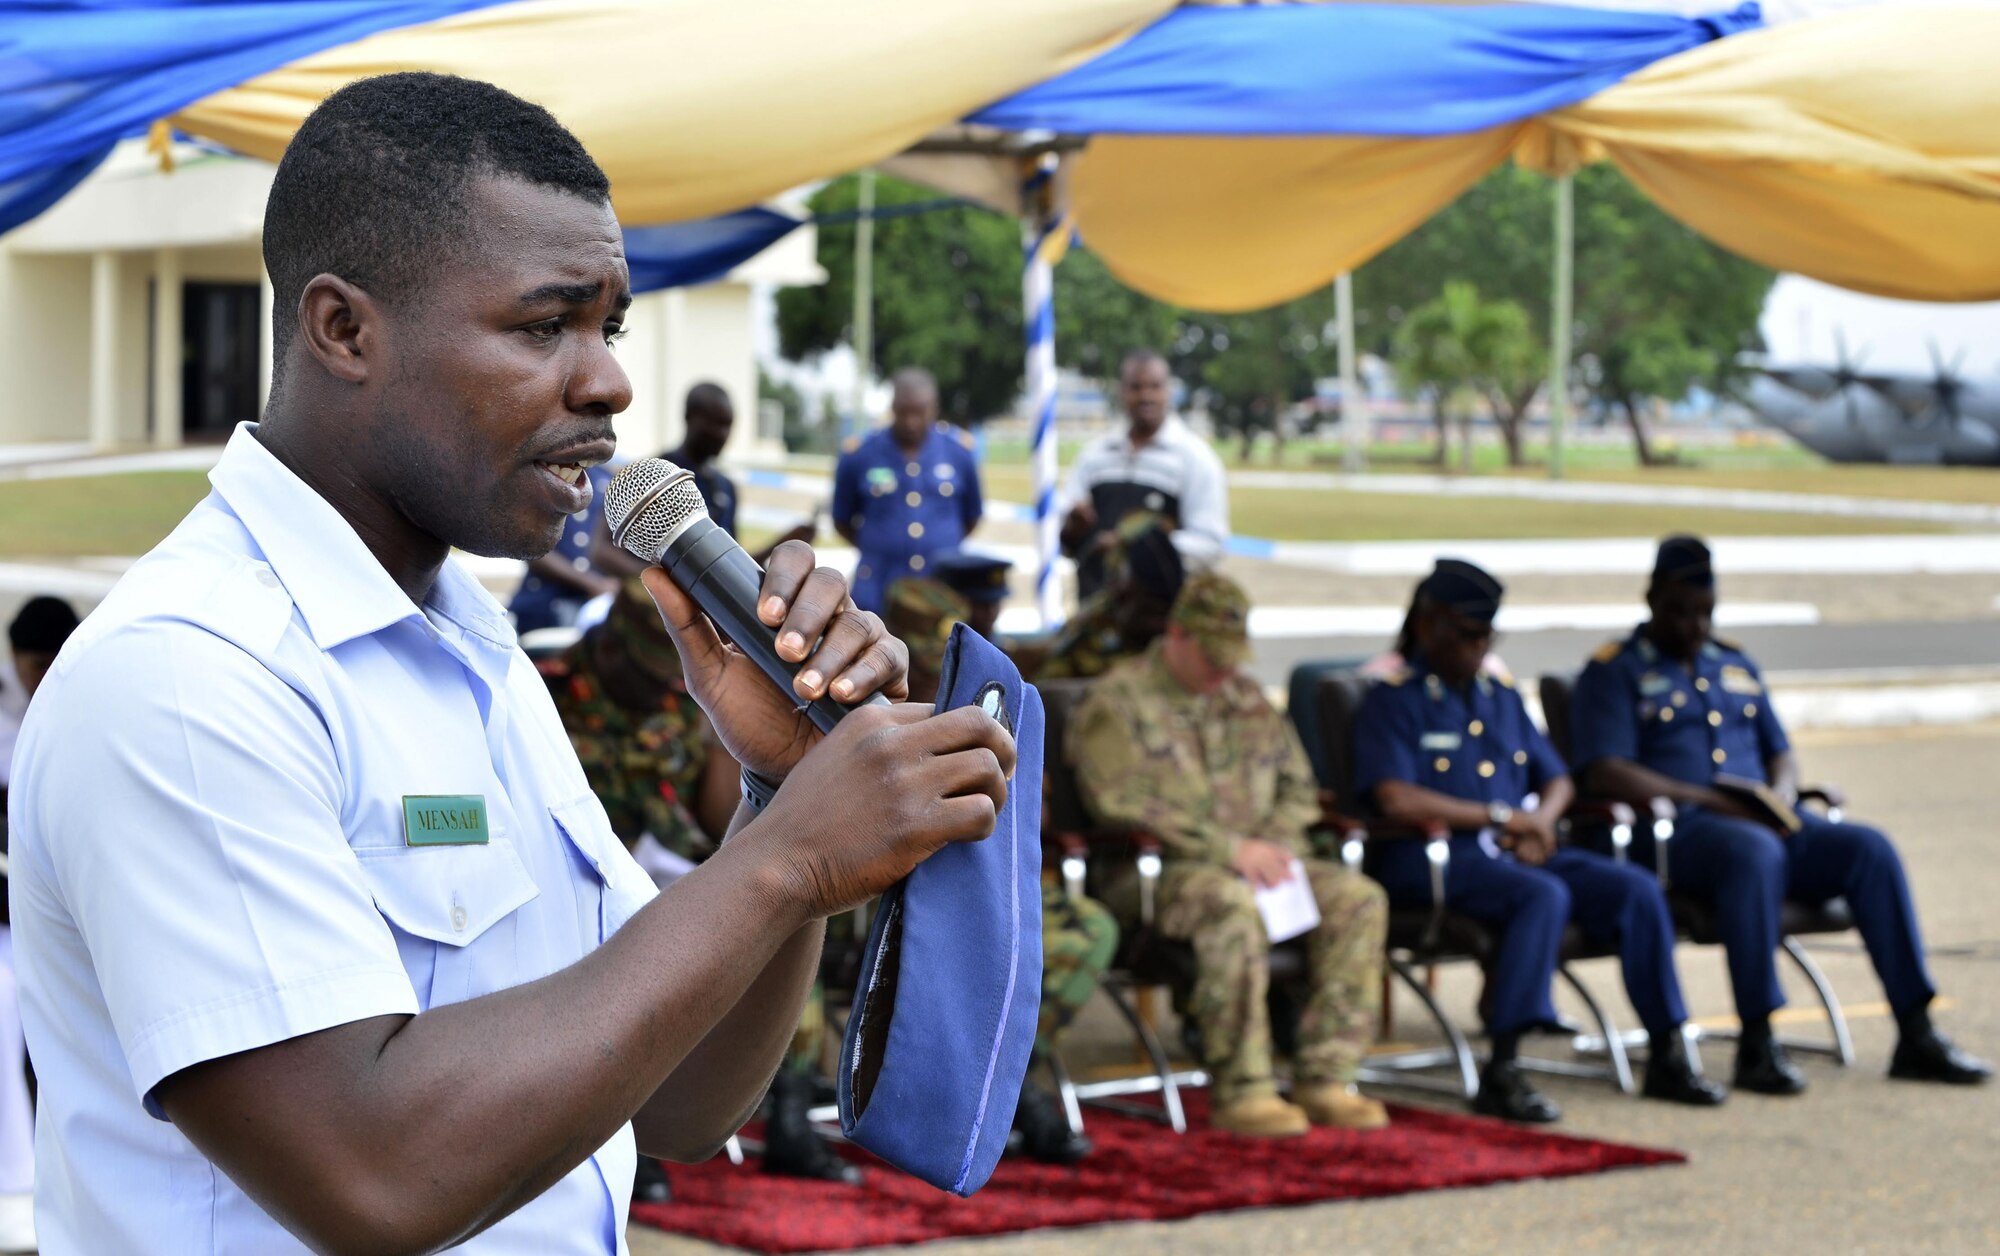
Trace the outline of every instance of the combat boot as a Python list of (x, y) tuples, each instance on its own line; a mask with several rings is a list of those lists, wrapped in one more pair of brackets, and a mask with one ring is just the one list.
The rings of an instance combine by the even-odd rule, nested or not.
[(1218, 1106), (1211, 1112), (1210, 1125), (1214, 1129), (1246, 1136), (1280, 1138), (1296, 1137), (1309, 1132), (1311, 1123), (1305, 1111), (1274, 1094), (1259, 1094), (1240, 1098)]
[(1384, 1104), (1358, 1093), (1352, 1085), (1332, 1082), (1296, 1086), (1291, 1099), (1303, 1110), (1313, 1125), (1359, 1130), (1370, 1130), (1385, 1127), (1390, 1123)]
[(766, 1123), (763, 1166), (765, 1173), (860, 1185), (863, 1171), (834, 1152), (812, 1128), (807, 1115), (815, 1091), (812, 1077), (789, 1069), (778, 1072), (771, 1085), (769, 1116)]

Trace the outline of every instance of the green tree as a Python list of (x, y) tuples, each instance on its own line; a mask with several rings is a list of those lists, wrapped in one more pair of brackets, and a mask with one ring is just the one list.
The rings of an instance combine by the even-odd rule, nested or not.
[[(1486, 301), (1469, 282), (1447, 282), (1440, 294), (1409, 312), (1399, 325), (1395, 338), (1396, 362), (1405, 387), (1430, 396), (1438, 434), (1437, 461), (1443, 465), (1448, 453), (1448, 419), (1455, 417), (1459, 421), (1462, 463), (1470, 470), (1472, 454), (1470, 423), (1476, 399), (1510, 395), (1533, 371), (1535, 344), (1526, 310), (1511, 300)], [(1519, 416), (1510, 421), (1496, 406), (1494, 411), (1506, 441), (1511, 466), (1520, 464)]]
[[(980, 207), (959, 206), (877, 220), (874, 233), (873, 370), (879, 377), (908, 364), (925, 367), (938, 378), (941, 413), (955, 422), (976, 423), (1012, 407), (1023, 369), (1019, 226), (1013, 219)], [(829, 276), (825, 285), (782, 289), (776, 298), (780, 351), (793, 361), (812, 357), (853, 340), (854, 227), (834, 222), (819, 228), (818, 260)], [(826, 184), (808, 202), (815, 213), (851, 212), (859, 205), (857, 180), (851, 175)], [(939, 199), (934, 191), (892, 178), (877, 177), (876, 204), (881, 208)]]
[[(1597, 399), (1626, 413), (1642, 462), (1653, 458), (1639, 414), (1645, 397), (1679, 398), (1697, 383), (1719, 390), (1731, 383), (1738, 351), (1754, 342), (1764, 299), (1776, 277), (1771, 271), (1724, 251), (1664, 214), (1610, 165), (1595, 165), (1576, 174), (1576, 314), (1574, 330), (1579, 382)], [(1356, 273), (1357, 335), (1361, 347), (1380, 354), (1394, 351), (1397, 327), (1452, 280), (1468, 281), (1489, 299), (1511, 300), (1525, 313), (1537, 356), (1546, 361), (1553, 249), (1554, 186), (1547, 178), (1510, 166), (1502, 167)], [(1541, 384), (1539, 369), (1487, 394), (1504, 432), (1516, 433)]]

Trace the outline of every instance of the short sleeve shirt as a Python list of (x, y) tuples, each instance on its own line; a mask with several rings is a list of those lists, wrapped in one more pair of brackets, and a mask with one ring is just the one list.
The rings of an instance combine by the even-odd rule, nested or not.
[(1733, 643), (1711, 639), (1700, 648), (1691, 667), (1663, 656), (1641, 628), (1624, 640), (1607, 643), (1584, 670), (1573, 693), (1571, 761), (1580, 768), (1601, 759), (1620, 758), (1681, 781), (1705, 787), (1720, 773), (1765, 782), (1766, 760), (1789, 749), (1789, 741), (1755, 662)]
[(1417, 657), (1373, 685), (1364, 697), (1354, 726), (1355, 787), (1364, 797), (1384, 782), (1399, 781), (1478, 803), (1500, 802), (1518, 807), (1529, 794), (1543, 792), (1550, 781), (1567, 774), (1561, 759), (1531, 718), (1518, 691), (1507, 680), (1483, 673), (1463, 689), (1446, 684)]
[[(41, 1084), (37, 1127), (38, 1227), (44, 1254), (302, 1252), (307, 1250), (164, 1121), (153, 1087), (187, 1066), (368, 1017), (415, 1013), (536, 980), (582, 959), (651, 899), (654, 887), (609, 829), (538, 677), (495, 601), (450, 561), (421, 607), (400, 590), (340, 514), (263, 448), (248, 424), (238, 429), (211, 477), (213, 491), (161, 545), (135, 565), (67, 643), (23, 724), (11, 797), (11, 905), (24, 1028)], [(619, 1253), (635, 1159), (629, 1126), (543, 1195), (457, 1250), (509, 1255)], [(485, 841), (415, 844), (427, 806), (481, 810)]]

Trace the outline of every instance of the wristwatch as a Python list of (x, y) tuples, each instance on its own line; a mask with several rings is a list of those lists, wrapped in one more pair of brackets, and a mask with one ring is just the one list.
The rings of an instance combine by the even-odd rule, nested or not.
[(1496, 829), (1504, 829), (1511, 820), (1516, 810), (1507, 803), (1498, 800), (1488, 803), (1488, 815), (1491, 826)]

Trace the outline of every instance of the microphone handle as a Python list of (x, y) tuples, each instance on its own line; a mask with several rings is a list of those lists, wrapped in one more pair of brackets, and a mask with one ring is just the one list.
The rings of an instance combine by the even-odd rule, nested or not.
[[(659, 559), (676, 583), (709, 616), (722, 635), (744, 652), (790, 700), (799, 701), (794, 681), (802, 666), (782, 660), (776, 650), (777, 630), (765, 625), (756, 613), (764, 572), (726, 531), (703, 516), (676, 537)], [(850, 709), (828, 695), (800, 705), (821, 733), (829, 732)], [(866, 703), (886, 703), (888, 699), (876, 693)]]

